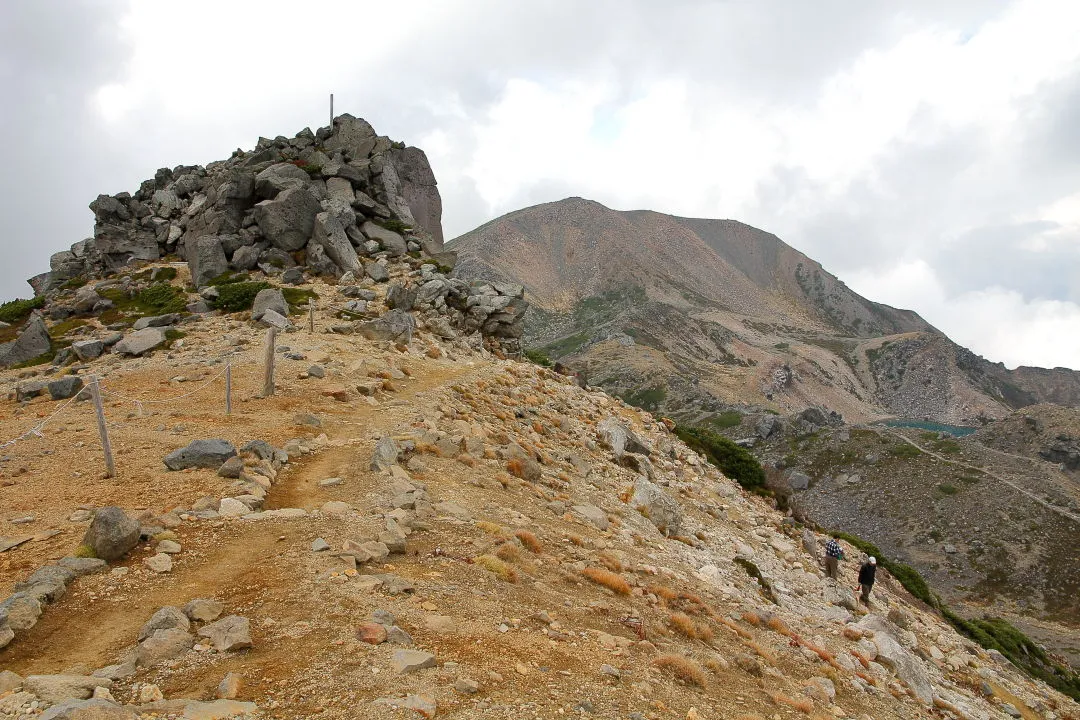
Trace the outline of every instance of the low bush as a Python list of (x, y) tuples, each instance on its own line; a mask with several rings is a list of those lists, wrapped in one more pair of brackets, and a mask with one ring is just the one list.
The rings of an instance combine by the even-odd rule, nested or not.
[(483, 555), (475, 559), (476, 563), (488, 570), (506, 582), (516, 583), (519, 577), (517, 570), (512, 567), (502, 560), (492, 555)]
[(39, 296), (31, 299), (18, 299), (7, 302), (0, 305), (0, 321), (12, 324), (20, 323), (28, 317), (33, 310), (42, 308), (45, 303), (45, 296)]
[(543, 546), (534, 533), (524, 530), (517, 530), (514, 534), (524, 547), (533, 553), (538, 554), (542, 552)]
[(540, 349), (529, 349), (524, 352), (525, 358), (531, 362), (540, 366), (550, 368), (553, 364), (547, 353)]
[(737, 445), (730, 439), (704, 428), (676, 425), (675, 434), (692, 449), (702, 453), (711, 463), (719, 468), (729, 477), (737, 481), (743, 488), (754, 489), (763, 486), (765, 479), (765, 473), (759, 462), (745, 449)]
[(246, 311), (251, 309), (255, 298), (260, 291), (272, 287), (266, 282), (261, 281), (257, 282), (245, 282), (227, 283), (217, 286), (219, 294), (211, 303), (213, 308), (230, 313)]

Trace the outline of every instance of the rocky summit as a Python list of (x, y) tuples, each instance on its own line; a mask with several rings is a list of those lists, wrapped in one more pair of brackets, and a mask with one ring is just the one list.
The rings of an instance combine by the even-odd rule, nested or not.
[[(775, 499), (747, 490), (703, 446), (684, 443), (679, 427), (579, 379), (518, 358), (526, 304), (522, 287), (502, 279), (467, 280), (448, 274), (453, 260), (440, 246), (437, 191), (420, 153), (374, 135), (365, 122), (344, 115), (330, 128), (267, 141), (220, 164), (164, 171), (135, 195), (96, 201), (99, 231), (37, 280), (39, 296), (3, 306), (11, 342), (43, 328), (47, 348), (3, 370), (5, 447), (0, 466), (0, 717), (86, 720), (106, 718), (687, 718), (1080, 718), (1077, 678), (1040, 645), (950, 618), (946, 607), (915, 595), (903, 565), (880, 567), (868, 603), (854, 593), (862, 552), (855, 539), (841, 539), (846, 556), (835, 579), (820, 564), (826, 535), (778, 510)], [(1070, 446), (1044, 428), (1024, 441), (1070, 461)], [(839, 426), (820, 410), (800, 420), (817, 428)], [(71, 376), (85, 383), (53, 394), (50, 383)], [(107, 434), (116, 472), (106, 472), (102, 434)], [(775, 438), (803, 425), (778, 417)]]

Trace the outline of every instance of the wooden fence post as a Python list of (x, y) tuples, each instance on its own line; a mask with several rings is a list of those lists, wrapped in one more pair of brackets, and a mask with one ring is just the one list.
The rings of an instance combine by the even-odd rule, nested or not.
[(227, 415), (231, 414), (232, 405), (231, 398), (232, 383), (231, 370), (231, 360), (227, 364), (225, 371), (225, 410)]
[(106, 476), (110, 478), (115, 477), (115, 467), (108, 435), (106, 423), (100, 391), (98, 376), (93, 376), (89, 385), (89, 390), (94, 405), (100, 437), (106, 465)]
[(264, 380), (263, 397), (271, 397), (274, 393), (274, 369), (276, 337), (276, 328), (270, 327), (268, 331), (264, 359)]

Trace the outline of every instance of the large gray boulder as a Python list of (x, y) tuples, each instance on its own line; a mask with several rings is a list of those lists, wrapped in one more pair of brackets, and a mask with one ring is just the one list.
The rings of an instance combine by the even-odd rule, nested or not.
[(284, 190), (273, 199), (260, 202), (255, 206), (254, 215), (257, 224), (264, 237), (277, 248), (290, 252), (303, 248), (311, 238), (316, 216), (323, 210), (318, 201), (306, 188), (296, 187)]
[(241, 272), (252, 270), (257, 266), (260, 250), (257, 246), (247, 245), (239, 248), (235, 251), (230, 261), (230, 265), (236, 270)]
[(200, 439), (192, 442), (185, 447), (172, 452), (165, 456), (164, 463), (170, 470), (180, 470), (193, 467), (218, 469), (228, 458), (238, 455), (235, 446), (226, 440), (222, 439)]
[(309, 184), (311, 180), (308, 173), (293, 163), (278, 163), (263, 170), (255, 176), (255, 192), (261, 197), (269, 199), (273, 198), (285, 190), (292, 188), (303, 187)]
[(215, 236), (203, 236), (186, 245), (187, 258), (193, 282), (198, 287), (204, 287), (212, 280), (225, 273), (228, 269), (228, 260), (225, 254), (220, 237)]
[(355, 250), (348, 238), (342, 225), (332, 213), (322, 212), (317, 215), (314, 227), (313, 241), (322, 247), (327, 255), (337, 266), (343, 272), (351, 272), (355, 275), (359, 275), (362, 271), (362, 267)]
[(84, 537), (83, 544), (92, 548), (96, 557), (106, 561), (120, 559), (138, 543), (140, 535), (140, 527), (138, 522), (128, 516), (121, 508), (114, 506), (107, 506), (96, 511), (93, 520)]
[(101, 355), (104, 351), (104, 343), (100, 340), (93, 339), (89, 340), (77, 341), (70, 346), (80, 361), (87, 361), (95, 359)]
[(389, 311), (377, 319), (357, 324), (355, 332), (370, 340), (385, 340), (403, 342), (407, 343), (411, 340), (416, 328), (415, 320), (410, 313), (395, 309)]
[(683, 515), (679, 504), (659, 487), (643, 476), (639, 476), (635, 483), (633, 495), (630, 503), (633, 508), (640, 511), (644, 511), (650, 521), (663, 533), (668, 536), (681, 534)]
[(164, 344), (167, 340), (164, 328), (150, 327), (131, 333), (114, 346), (114, 352), (127, 355), (140, 356)]
[(376, 132), (369, 123), (364, 120), (348, 114), (343, 114), (334, 118), (331, 136), (324, 143), (325, 150), (331, 154), (337, 151), (344, 151), (351, 160), (360, 160), (366, 158), (375, 147), (377, 138)]
[(23, 685), (24, 689), (34, 694), (42, 701), (53, 704), (71, 700), (89, 699), (97, 687), (109, 688), (113, 685), (111, 680), (92, 676), (74, 675), (31, 675), (24, 678)]
[(29, 593), (23, 592), (17, 592), (0, 602), (0, 628), (6, 624), (13, 631), (20, 632), (32, 628), (36, 623), (42, 612), (43, 605), (41, 600)]
[(651, 455), (651, 449), (644, 440), (637, 435), (626, 425), (614, 417), (607, 417), (597, 425), (597, 430), (603, 443), (610, 447), (616, 458), (621, 460), (626, 453), (638, 453), (646, 456)]
[(58, 704), (52, 706), (40, 716), (40, 720), (138, 720), (139, 715), (129, 708), (101, 698), (95, 698), (84, 700), (72, 700)]
[(153, 631), (139, 643), (136, 656), (136, 664), (141, 667), (150, 667), (166, 660), (174, 659), (188, 652), (195, 643), (195, 637), (184, 628), (178, 627), (170, 627)]
[(381, 246), (392, 256), (397, 256), (404, 255), (408, 250), (406, 241), (401, 235), (388, 229), (382, 227), (369, 220), (360, 227), (365, 236), (380, 243)]
[(77, 376), (69, 375), (50, 382), (47, 384), (48, 392), (53, 400), (67, 399), (73, 397), (83, 389), (84, 385), (83, 379)]
[(51, 339), (41, 315), (35, 312), (31, 315), (30, 320), (14, 341), (0, 344), (0, 366), (8, 366), (26, 362), (46, 354), (51, 350)]
[(268, 288), (261, 291), (257, 294), (253, 303), (251, 314), (252, 319), (257, 321), (261, 319), (268, 310), (272, 310), (282, 316), (288, 316), (288, 305), (281, 290), (276, 288)]

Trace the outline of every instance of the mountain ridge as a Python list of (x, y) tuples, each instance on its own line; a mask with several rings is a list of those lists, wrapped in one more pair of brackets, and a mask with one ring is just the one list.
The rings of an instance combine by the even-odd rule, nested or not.
[[(511, 212), (449, 242), (458, 255), (457, 277), (494, 279), (523, 284), (532, 307), (526, 323), (524, 343), (584, 372), (623, 397), (648, 392), (666, 397), (647, 409), (699, 420), (714, 416), (717, 408), (763, 408), (785, 413), (813, 406), (836, 410), (859, 422), (897, 416), (972, 426), (1040, 401), (1080, 402), (1080, 373), (1065, 369), (1008, 370), (959, 346), (914, 311), (894, 308), (862, 297), (812, 259), (770, 233), (733, 220), (683, 218), (647, 210), (617, 211), (583, 198), (571, 198)], [(634, 367), (652, 362), (637, 345), (657, 348), (666, 359), (669, 381)], [(604, 344), (614, 340), (622, 349), (613, 352)]]

